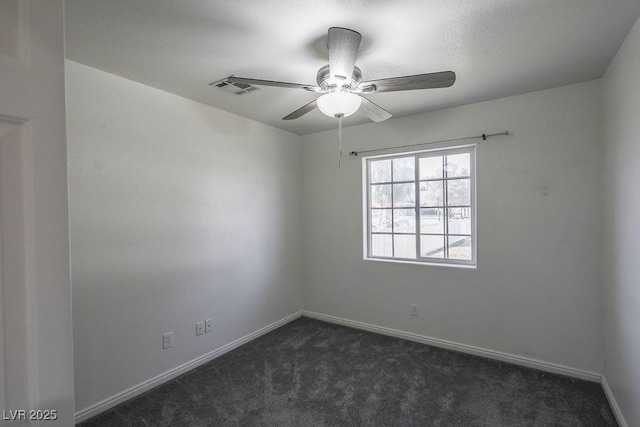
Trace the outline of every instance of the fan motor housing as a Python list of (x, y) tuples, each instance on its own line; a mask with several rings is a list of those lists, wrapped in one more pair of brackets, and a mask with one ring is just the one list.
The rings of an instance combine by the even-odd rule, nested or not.
[[(325, 65), (318, 70), (317, 77), (317, 83), (320, 88), (324, 91), (328, 91), (336, 85), (329, 82), (330, 76), (330, 70), (329, 65)], [(351, 80), (349, 83), (344, 85), (343, 86), (350, 90), (354, 90), (359, 86), (362, 81), (362, 73), (360, 69), (355, 65)]]

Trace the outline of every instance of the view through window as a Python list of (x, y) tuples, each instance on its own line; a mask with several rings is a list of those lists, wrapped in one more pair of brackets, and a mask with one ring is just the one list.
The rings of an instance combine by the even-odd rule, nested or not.
[(366, 215), (367, 232), (366, 251), (368, 258), (407, 260), (428, 263), (475, 265), (475, 146), (461, 148), (435, 150), (364, 159), (367, 170)]

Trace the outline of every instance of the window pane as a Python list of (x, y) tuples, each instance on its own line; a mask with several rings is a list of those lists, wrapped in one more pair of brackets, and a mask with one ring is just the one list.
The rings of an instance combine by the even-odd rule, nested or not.
[(444, 223), (445, 219), (443, 213), (445, 209), (437, 208), (420, 208), (420, 233), (439, 234), (444, 234)]
[(470, 153), (462, 153), (464, 154), (451, 155), (447, 156), (446, 160), (447, 172), (447, 177), (453, 177), (470, 176)]
[[(415, 233), (415, 209), (393, 209), (393, 229), (394, 233)], [(414, 244), (415, 246), (415, 239)]]
[(429, 181), (425, 182), (420, 182), (420, 206), (443, 206), (443, 181)]
[(371, 185), (371, 207), (391, 207), (391, 184), (385, 185)]
[(470, 188), (470, 179), (455, 179), (447, 181), (448, 201), (449, 206), (471, 205)]
[(472, 260), (472, 240), (471, 236), (448, 236), (449, 248), (449, 259)]
[(407, 184), (393, 184), (393, 207), (415, 207), (415, 183), (409, 183)]
[(371, 256), (380, 256), (391, 257), (393, 253), (392, 252), (392, 235), (371, 235)]
[(427, 157), (419, 159), (419, 176), (421, 180), (424, 179), (443, 178), (443, 156), (435, 156), (433, 157)]
[(448, 211), (448, 234), (466, 234), (471, 235), (471, 208), (449, 208)]
[(392, 213), (391, 209), (373, 209), (371, 212), (371, 232), (392, 232)]
[(375, 161), (370, 161), (370, 183), (391, 182), (391, 160), (379, 160)]
[(444, 258), (444, 236), (430, 236), (420, 235), (420, 242), (421, 246), (420, 251), (422, 257), (439, 258)]
[(393, 182), (402, 181), (415, 181), (415, 157), (407, 157), (403, 158), (393, 159)]
[(415, 235), (394, 235), (394, 256), (400, 258), (405, 258), (416, 259), (416, 239)]

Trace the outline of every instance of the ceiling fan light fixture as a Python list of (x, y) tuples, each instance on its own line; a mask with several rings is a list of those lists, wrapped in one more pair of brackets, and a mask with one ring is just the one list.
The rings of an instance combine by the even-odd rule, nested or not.
[(347, 117), (355, 113), (359, 108), (361, 104), (362, 98), (359, 96), (346, 91), (341, 90), (339, 91), (331, 92), (320, 96), (317, 100), (317, 106), (322, 113), (330, 117)]

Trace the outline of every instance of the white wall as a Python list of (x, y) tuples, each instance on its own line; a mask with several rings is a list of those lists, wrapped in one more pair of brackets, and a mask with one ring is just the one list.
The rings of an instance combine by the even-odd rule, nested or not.
[[(506, 131), (512, 135), (491, 139), (477, 149), (478, 263), (477, 270), (364, 261), (362, 245), (362, 159), (349, 157), (341, 170), (336, 170), (336, 130), (303, 136), (303, 221), (304, 310), (525, 357), (589, 372), (601, 373), (601, 304), (599, 290), (599, 263), (602, 222), (599, 133), (600, 119), (600, 88), (598, 80), (570, 86), (344, 129), (345, 152)], [(419, 304), (419, 318), (409, 316), (409, 305)]]
[[(76, 407), (79, 411), (301, 310), (300, 137), (73, 62), (67, 62), (68, 151), (76, 397)], [(213, 333), (195, 337), (195, 322), (213, 317)], [(174, 330), (175, 346), (162, 351), (162, 333)]]
[(629, 426), (640, 425), (640, 265), (639, 261), (640, 237), (640, 193), (637, 188), (640, 177), (640, 19), (635, 25), (603, 78), (604, 117), (603, 124), (605, 201), (604, 266), (603, 295), (605, 303), (604, 340), (604, 375)]
[[(2, 18), (2, 24), (13, 37), (0, 43), (0, 123), (10, 117), (18, 129), (12, 137), (0, 138), (0, 144), (11, 144), (1, 148), (2, 154), (18, 153), (8, 161), (18, 160), (9, 166), (20, 175), (14, 176), (3, 167), (2, 178), (11, 177), (10, 187), (19, 190), (8, 198), (3, 192), (1, 204), (22, 216), (16, 222), (23, 230), (12, 230), (7, 239), (24, 234), (23, 241), (9, 241), (11, 253), (22, 252), (19, 256), (23, 269), (20, 283), (7, 283), (7, 270), (2, 270), (0, 303), (23, 316), (18, 326), (13, 316), (4, 318), (10, 325), (0, 321), (0, 328), (5, 327), (0, 365), (7, 363), (7, 371), (17, 367), (24, 372), (9, 372), (0, 379), (7, 388), (7, 402), (0, 402), (0, 408), (8, 410), (29, 409), (56, 410), (58, 415), (57, 421), (43, 421), (47, 426), (67, 426), (73, 424), (73, 379), (71, 309), (71, 296), (69, 272), (69, 241), (66, 168), (63, 0), (4, 1), (0, 13), (20, 10), (20, 16), (8, 14)], [(16, 345), (23, 351), (24, 363), (15, 363)], [(13, 390), (18, 389), (25, 400), (12, 400)], [(16, 297), (17, 292), (5, 293), (10, 288), (22, 294)], [(8, 311), (0, 310), (0, 315), (7, 315)], [(15, 271), (20, 268), (13, 264), (11, 270)], [(3, 158), (3, 166), (7, 166), (7, 158)], [(31, 425), (41, 425), (35, 421)]]

